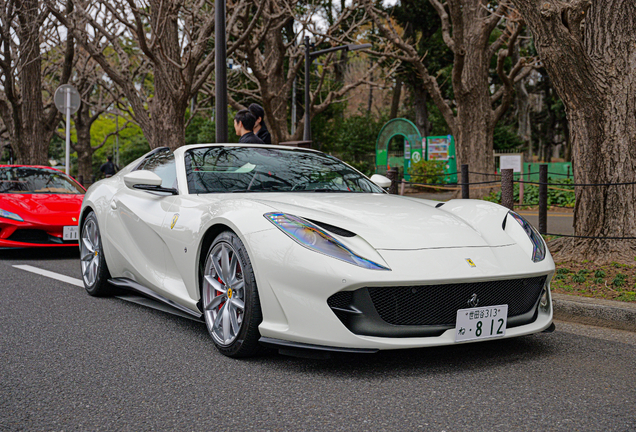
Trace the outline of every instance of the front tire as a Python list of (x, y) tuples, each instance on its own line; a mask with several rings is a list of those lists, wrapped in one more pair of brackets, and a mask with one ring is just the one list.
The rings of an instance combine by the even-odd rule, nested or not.
[(260, 351), (258, 326), (262, 321), (262, 315), (254, 273), (245, 247), (236, 234), (230, 231), (225, 231), (218, 235), (207, 252), (202, 279), (202, 302), (205, 321), (209, 332), (218, 350), (223, 354), (230, 357), (247, 357), (255, 355)]
[(82, 278), (85, 288), (89, 295), (98, 297), (112, 295), (115, 289), (108, 282), (110, 275), (103, 251), (102, 243), (97, 218), (94, 212), (90, 212), (85, 219), (81, 230), (80, 243), (80, 249)]

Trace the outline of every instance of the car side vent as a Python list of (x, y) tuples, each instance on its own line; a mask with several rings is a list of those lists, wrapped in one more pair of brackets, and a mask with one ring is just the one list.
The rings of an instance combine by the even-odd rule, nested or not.
[(352, 237), (356, 236), (356, 234), (347, 230), (328, 224), (321, 222), (309, 219), (305, 219), (330, 232), (343, 237)]

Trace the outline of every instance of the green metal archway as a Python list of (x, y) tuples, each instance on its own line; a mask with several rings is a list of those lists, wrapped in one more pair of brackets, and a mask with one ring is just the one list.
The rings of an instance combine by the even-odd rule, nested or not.
[[(408, 171), (411, 160), (416, 163), (423, 159), (422, 146), (422, 137), (418, 129), (415, 124), (408, 120), (403, 118), (399, 118), (388, 121), (383, 127), (376, 142), (376, 172), (380, 174), (386, 174), (388, 167), (398, 167), (406, 179), (409, 180)], [(404, 136), (404, 154), (399, 156), (391, 156), (388, 152), (388, 147), (391, 139), (396, 136)]]

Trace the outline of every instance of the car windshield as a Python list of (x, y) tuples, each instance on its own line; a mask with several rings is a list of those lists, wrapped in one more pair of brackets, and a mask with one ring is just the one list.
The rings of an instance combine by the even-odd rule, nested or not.
[(190, 193), (264, 192), (338, 192), (383, 193), (382, 189), (362, 175), (334, 157), (310, 151), (251, 147), (238, 147), (220, 146), (193, 149), (186, 151), (185, 160), (188, 183)]
[(36, 194), (40, 193), (59, 194), (84, 194), (85, 192), (80, 186), (61, 172), (43, 168), (27, 167), (0, 167), (0, 193), (18, 193)]

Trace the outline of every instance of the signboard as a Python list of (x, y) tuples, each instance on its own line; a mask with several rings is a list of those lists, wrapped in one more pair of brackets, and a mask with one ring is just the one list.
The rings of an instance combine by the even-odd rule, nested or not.
[(450, 140), (445, 137), (436, 137), (434, 138), (429, 138), (427, 143), (428, 149), (428, 160), (434, 160), (445, 161), (449, 159), (449, 152)]
[(500, 155), (500, 170), (507, 169), (513, 169), (513, 172), (521, 172), (522, 157), (519, 153), (514, 155)]
[(58, 110), (63, 114), (67, 114), (67, 109), (70, 109), (70, 114), (77, 112), (81, 104), (81, 100), (80, 96), (78, 92), (73, 86), (68, 84), (65, 84), (58, 87), (54, 95), (54, 102)]
[(406, 160), (410, 160), (411, 158), (411, 148), (408, 139), (405, 139), (404, 144), (404, 157)]

